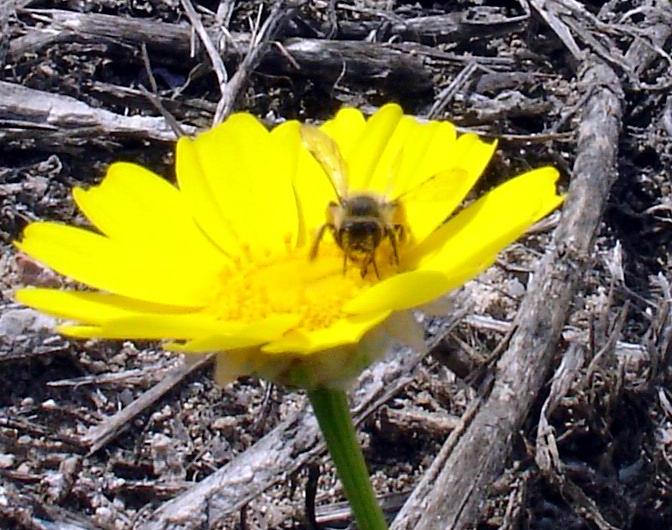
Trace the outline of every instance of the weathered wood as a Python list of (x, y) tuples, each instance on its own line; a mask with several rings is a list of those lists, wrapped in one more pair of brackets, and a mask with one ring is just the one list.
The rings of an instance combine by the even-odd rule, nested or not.
[(0, 68), (4, 67), (7, 54), (9, 47), (9, 19), (15, 10), (15, 4), (14, 0), (6, 0), (6, 2), (0, 5)]
[(651, 25), (645, 28), (645, 34), (636, 38), (625, 54), (625, 60), (633, 69), (636, 74), (642, 74), (646, 69), (657, 56), (665, 53), (661, 54), (662, 48), (672, 33), (672, 4), (666, 0), (652, 0), (650, 7), (648, 21)]
[[(444, 14), (401, 19), (396, 16), (388, 20), (344, 20), (338, 22), (335, 36), (341, 39), (350, 39), (354, 40), (365, 39), (373, 32), (379, 32), (386, 37), (396, 36), (405, 41), (415, 41), (429, 44), (444, 43), (449, 42), (454, 43), (476, 38), (486, 39), (499, 35), (524, 31), (529, 14), (525, 14), (520, 16), (508, 17), (499, 9), (486, 6), (475, 6), (465, 11), (457, 11)], [(325, 25), (320, 29), (327, 34), (330, 28)]]
[(578, 154), (573, 170), (574, 174), (560, 223), (554, 234), (553, 244), (545, 255), (521, 305), (509, 347), (498, 362), (491, 390), (466, 431), (450, 453), (442, 452), (443, 460), (436, 459), (394, 522), (393, 530), (409, 529), (428, 530), (439, 528), (463, 529), (473, 525), (479, 512), (479, 506), (489, 486), (503, 469), (510, 450), (512, 437), (517, 433), (544, 383), (555, 352), (555, 347), (571, 301), (585, 269), (611, 186), (615, 179), (615, 163), (621, 123), (621, 90), (619, 80), (609, 67), (596, 60), (582, 74), (582, 85), (592, 92), (584, 108), (578, 139)]
[(280, 51), (276, 50), (261, 61), (260, 70), (277, 73), (291, 73), (304, 76), (322, 78), (326, 83), (344, 82), (361, 83), (382, 88), (393, 88), (403, 94), (413, 94), (430, 91), (432, 87), (431, 78), (431, 70), (425, 67), (421, 56), (409, 54), (393, 45), (353, 41), (335, 41), (292, 38), (283, 41), (283, 46), (286, 51), (300, 67), (299, 71), (293, 69), (290, 62)]
[[(259, 71), (273, 74), (292, 75), (321, 79), (326, 83), (344, 82), (365, 83), (381, 87), (392, 86), (403, 94), (432, 90), (431, 71), (425, 66), (421, 57), (408, 54), (392, 45), (358, 41), (332, 41), (319, 39), (289, 38), (281, 41), (282, 48), (269, 45), (259, 65)], [(30, 10), (31, 14), (48, 25), (48, 29), (34, 29), (10, 42), (8, 57), (15, 62), (26, 53), (36, 53), (45, 47), (56, 43), (71, 42), (109, 44), (111, 53), (121, 45), (121, 50), (130, 47), (139, 51), (143, 43), (153, 55), (152, 60), (158, 63), (163, 61), (184, 63), (192, 54), (191, 30), (190, 26), (101, 14), (88, 14), (57, 10)], [(220, 51), (226, 61), (240, 61), (242, 52), (249, 47), (250, 34), (231, 33), (232, 42), (222, 31), (210, 28), (208, 33), (212, 41), (224, 43)]]
[[(85, 139), (94, 140), (100, 137), (106, 141), (125, 138), (139, 138), (163, 141), (175, 141), (175, 135), (162, 117), (134, 116), (125, 116), (103, 109), (94, 108), (83, 102), (69, 96), (54, 94), (25, 87), (17, 84), (0, 81), (0, 142), (22, 139), (30, 140), (34, 145), (58, 147), (58, 141), (62, 146), (79, 144)], [(184, 126), (187, 133), (192, 135), (195, 131), (195, 127)]]

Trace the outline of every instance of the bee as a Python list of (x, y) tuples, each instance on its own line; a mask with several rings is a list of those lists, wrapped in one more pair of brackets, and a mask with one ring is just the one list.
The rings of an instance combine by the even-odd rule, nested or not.
[(320, 244), (326, 231), (330, 231), (335, 242), (343, 252), (343, 273), (347, 271), (348, 261), (360, 263), (361, 278), (365, 278), (370, 266), (380, 279), (376, 255), (380, 245), (387, 241), (391, 249), (391, 259), (395, 266), (399, 266), (399, 248), (409, 235), (405, 220), (404, 208), (400, 200), (391, 200), (383, 195), (366, 192), (352, 192), (348, 191), (347, 172), (344, 161), (335, 142), (326, 134), (316, 127), (304, 124), (301, 129), (302, 140), (307, 149), (324, 170), (335, 192), (336, 200), (329, 202), (326, 209), (326, 221), (319, 229), (310, 251), (310, 260), (317, 258)]
[[(436, 122), (430, 127), (418, 128), (415, 141), (425, 145), (438, 139), (431, 157), (419, 162), (416, 155), (406, 153), (406, 145), (402, 146), (390, 162), (388, 178), (387, 190), (382, 193), (349, 190), (346, 164), (335, 141), (320, 129), (310, 125), (301, 125), (301, 137), (306, 148), (323, 169), (335, 193), (335, 200), (329, 202), (326, 209), (326, 221), (318, 230), (310, 252), (311, 260), (316, 257), (326, 231), (331, 232), (334, 241), (343, 252), (343, 272), (347, 272), (348, 262), (359, 263), (362, 279), (371, 267), (380, 279), (377, 257), (383, 243), (387, 244), (391, 263), (399, 267), (401, 247), (415, 241), (422, 242), (453, 213), (457, 210), (475, 183), (479, 173), (471, 170), (453, 153), (457, 143), (453, 126), (446, 122), (442, 124)], [(472, 136), (466, 138), (461, 147), (470, 146), (483, 152), (494, 151), (495, 145), (482, 143)], [(406, 219), (413, 219), (412, 232)]]

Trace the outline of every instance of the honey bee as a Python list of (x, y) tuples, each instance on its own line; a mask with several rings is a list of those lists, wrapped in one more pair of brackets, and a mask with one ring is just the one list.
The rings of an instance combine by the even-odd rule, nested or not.
[(310, 260), (317, 258), (320, 243), (326, 231), (330, 231), (336, 243), (343, 252), (343, 273), (347, 271), (348, 261), (360, 263), (361, 278), (365, 278), (370, 266), (374, 270), (376, 277), (380, 278), (376, 257), (377, 251), (383, 242), (388, 241), (391, 249), (391, 259), (395, 265), (399, 265), (399, 248), (409, 235), (405, 220), (403, 205), (399, 200), (391, 200), (383, 195), (366, 192), (349, 192), (348, 187), (347, 172), (344, 161), (336, 144), (329, 136), (316, 127), (308, 125), (302, 125), (301, 132), (303, 143), (328, 176), (337, 199), (329, 202), (326, 209), (326, 221), (319, 229), (310, 251)]

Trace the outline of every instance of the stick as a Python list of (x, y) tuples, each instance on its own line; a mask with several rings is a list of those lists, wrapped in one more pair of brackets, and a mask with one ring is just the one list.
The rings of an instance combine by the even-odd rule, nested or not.
[[(393, 86), (396, 93), (402, 92), (412, 94), (432, 89), (432, 71), (424, 65), (423, 55), (431, 53), (432, 57), (446, 55), (434, 49), (417, 45), (410, 51), (407, 46), (353, 41), (330, 41), (318, 39), (290, 38), (282, 41), (283, 51), (274, 46), (264, 47), (259, 68), (259, 72), (277, 75), (299, 75), (316, 79), (326, 84), (333, 84), (344, 70), (343, 81), (381, 87)], [(99, 14), (88, 14), (57, 10), (30, 10), (32, 17), (46, 25), (46, 29), (33, 29), (10, 42), (8, 60), (15, 61), (27, 53), (36, 53), (48, 46), (61, 42), (91, 43), (98, 46), (109, 42), (111, 54), (119, 49), (120, 41), (138, 50), (144, 42), (155, 64), (183, 63), (191, 57), (190, 28), (176, 24)], [(221, 52), (227, 60), (244, 61), (240, 51), (248, 48), (252, 36), (248, 34), (232, 34), (233, 44)], [(219, 42), (221, 30), (210, 29), (212, 42)], [(460, 61), (458, 57), (447, 55), (454, 61)], [(288, 59), (284, 53), (289, 53), (293, 60)], [(248, 61), (257, 60), (252, 56)], [(300, 69), (295, 69), (298, 62)]]
[(215, 46), (210, 36), (203, 25), (201, 19), (190, 0), (180, 0), (189, 20), (204, 46), (218, 80), (220, 91), (224, 92), (228, 79), (228, 74), (219, 51)]
[(256, 68), (260, 62), (266, 50), (268, 42), (273, 39), (281, 26), (288, 13), (284, 0), (277, 0), (274, 4), (271, 12), (258, 32), (251, 41), (248, 51), (230, 81), (223, 87), (222, 92), (213, 121), (213, 126), (219, 123), (232, 112), (236, 100), (250, 75)]
[(600, 62), (594, 62), (584, 71), (581, 86), (591, 87), (592, 96), (587, 101), (579, 130), (578, 151), (574, 172), (562, 219), (554, 234), (554, 243), (545, 255), (521, 305), (509, 347), (497, 364), (492, 388), (463, 436), (449, 453), (442, 450), (440, 457), (444, 460), (433, 464), (431, 469), (441, 469), (437, 475), (426, 474), (392, 525), (393, 530), (410, 529), (427, 530), (435, 528), (463, 529), (473, 524), (479, 513), (479, 506), (490, 485), (504, 467), (510, 448), (510, 441), (522, 424), (544, 383), (570, 302), (583, 274), (615, 174), (616, 153), (621, 125), (621, 91), (619, 81), (611, 69)]
[[(12, 140), (25, 139), (31, 141), (37, 146), (49, 146), (62, 151), (68, 145), (81, 145), (83, 138), (103, 143), (120, 138), (139, 138), (170, 142), (175, 141), (175, 134), (162, 117), (132, 116), (124, 116), (104, 109), (92, 108), (87, 104), (72, 97), (31, 89), (18, 84), (0, 81), (0, 142)], [(196, 131), (193, 126), (181, 125), (187, 134), (192, 134)]]

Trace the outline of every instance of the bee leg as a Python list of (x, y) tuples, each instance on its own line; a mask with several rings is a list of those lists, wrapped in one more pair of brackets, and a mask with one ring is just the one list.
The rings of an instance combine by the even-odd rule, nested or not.
[(372, 252), (370, 260), (371, 266), (372, 264), (377, 279), (380, 280), (380, 276), (379, 272), (375, 258), (375, 252)]
[(406, 234), (406, 230), (404, 225), (402, 224), (395, 224), (394, 227), (394, 231), (396, 235), (397, 239), (398, 242), (402, 242), (405, 240)]
[(386, 228), (386, 234), (390, 242), (391, 247), (393, 252), (393, 261), (394, 265), (399, 266), (398, 244), (398, 240), (399, 242), (397, 231), (397, 227), (399, 227), (403, 230), (403, 226), (399, 225), (395, 225), (394, 229)]
[(363, 278), (367, 275), (369, 265), (372, 265), (377, 279), (381, 279), (375, 258), (375, 250), (367, 255), (362, 264), (360, 271), (361, 277)]
[(310, 251), (309, 258), (310, 256), (310, 260), (314, 260), (318, 256), (319, 245), (324, 235), (325, 230), (328, 228), (333, 231), (335, 228), (332, 224), (328, 223), (324, 223), (319, 229)]
[(343, 255), (343, 275), (345, 276), (347, 272), (348, 260), (352, 259), (349, 244), (349, 235), (347, 231), (341, 230), (336, 230), (335, 226), (331, 225), (333, 226), (332, 230), (336, 244), (341, 248)]

